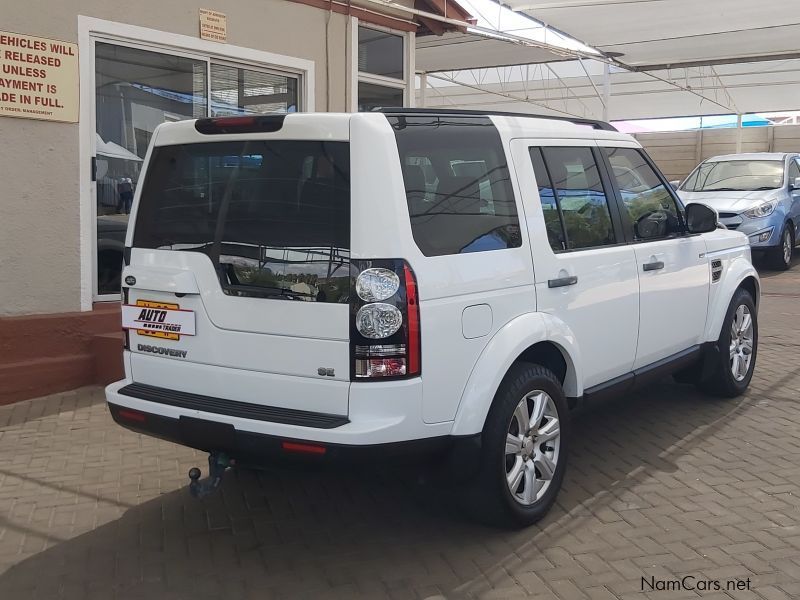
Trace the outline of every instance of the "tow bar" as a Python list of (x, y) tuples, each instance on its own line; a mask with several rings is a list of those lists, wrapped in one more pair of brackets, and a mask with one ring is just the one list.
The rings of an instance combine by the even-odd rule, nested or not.
[(208, 457), (209, 469), (209, 476), (201, 480), (201, 470), (196, 467), (190, 469), (188, 475), (190, 480), (189, 489), (193, 497), (200, 499), (210, 495), (218, 489), (222, 481), (225, 471), (234, 463), (226, 454), (219, 452), (211, 452)]

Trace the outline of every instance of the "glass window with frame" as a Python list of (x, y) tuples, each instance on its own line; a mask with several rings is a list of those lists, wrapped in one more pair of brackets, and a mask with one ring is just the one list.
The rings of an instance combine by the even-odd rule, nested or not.
[(670, 236), (682, 231), (683, 216), (671, 193), (664, 184), (639, 150), (632, 148), (613, 148), (607, 147), (602, 149), (609, 161), (614, 179), (622, 200), (622, 207), (627, 217), (625, 224), (634, 240), (656, 239)]
[(358, 112), (367, 112), (379, 107), (402, 107), (404, 104), (404, 89), (395, 87), (386, 86), (360, 81), (358, 84)]
[[(548, 183), (555, 196), (555, 204), (563, 229), (563, 241), (557, 237), (550, 240), (551, 247), (557, 250), (556, 244), (565, 246), (565, 250), (575, 250), (616, 244), (616, 238), (611, 217), (608, 198), (602, 182), (597, 163), (590, 147), (545, 147), (541, 149), (548, 176)], [(551, 203), (549, 207), (551, 224), (547, 231), (555, 230)], [(543, 202), (549, 201), (546, 190)]]
[(405, 105), (406, 91), (408, 80), (405, 65), (406, 36), (368, 27), (358, 26), (358, 37), (357, 70), (358, 71), (357, 110), (363, 112), (372, 110), (378, 107), (401, 107)]
[(364, 73), (402, 80), (404, 79), (404, 40), (403, 36), (365, 27), (359, 25), (358, 32), (358, 71)]
[(233, 116), (240, 115), (297, 112), (298, 108), (298, 78), (224, 64), (212, 63), (210, 69), (211, 116)]
[(155, 127), (164, 122), (203, 117), (207, 116), (207, 63), (201, 60), (102, 42), (95, 42), (95, 111), (97, 271), (97, 294), (119, 294), (123, 249), (128, 219), (143, 160)]

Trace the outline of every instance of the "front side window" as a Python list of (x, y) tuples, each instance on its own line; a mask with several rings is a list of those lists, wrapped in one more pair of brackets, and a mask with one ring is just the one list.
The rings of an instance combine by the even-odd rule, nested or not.
[(155, 149), (144, 181), (132, 245), (139, 248), (200, 252), (208, 256), (216, 269), (224, 292), (229, 295), (336, 303), (347, 302), (350, 276), (350, 187), (349, 144), (345, 142), (295, 141), (282, 140), (190, 144), (159, 147)]
[(435, 256), (506, 249), (521, 246), (521, 233), (509, 172), (499, 133), (488, 117), (420, 116), (389, 116), (389, 120), (396, 137), (414, 240), (425, 256)]
[[(592, 150), (585, 147), (546, 147), (541, 149), (549, 180), (540, 194), (548, 221), (548, 236), (559, 236), (550, 238), (551, 247), (555, 249), (560, 246), (567, 250), (574, 250), (614, 244), (616, 239), (611, 218), (608, 200)], [(555, 221), (556, 213), (559, 218), (562, 232), (560, 236)]]
[(639, 150), (628, 148), (603, 148), (610, 163), (613, 177), (621, 196), (624, 213), (628, 217), (627, 225), (631, 230), (632, 239), (639, 240), (661, 238), (682, 231), (682, 217), (673, 197), (656, 173)]
[(783, 186), (784, 176), (784, 162), (780, 160), (720, 160), (703, 162), (690, 177), (684, 183), (680, 190), (692, 192), (740, 191), (756, 191), (776, 189)]

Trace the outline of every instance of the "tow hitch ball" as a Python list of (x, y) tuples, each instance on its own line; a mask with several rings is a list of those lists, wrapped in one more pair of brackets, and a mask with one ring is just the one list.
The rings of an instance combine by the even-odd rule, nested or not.
[(233, 463), (231, 459), (223, 453), (212, 452), (208, 457), (209, 469), (209, 476), (201, 480), (201, 470), (196, 467), (190, 469), (188, 475), (190, 479), (189, 489), (193, 497), (201, 499), (217, 490), (221, 483), (225, 472)]

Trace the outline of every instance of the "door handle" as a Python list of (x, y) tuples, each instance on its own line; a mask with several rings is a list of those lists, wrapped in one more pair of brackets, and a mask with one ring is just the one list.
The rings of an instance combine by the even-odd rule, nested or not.
[(548, 288), (553, 288), (569, 286), (577, 284), (578, 280), (578, 276), (569, 276), (553, 279), (548, 280)]
[(663, 261), (656, 261), (652, 262), (643, 264), (643, 269), (645, 272), (659, 270), (663, 269), (665, 265)]

